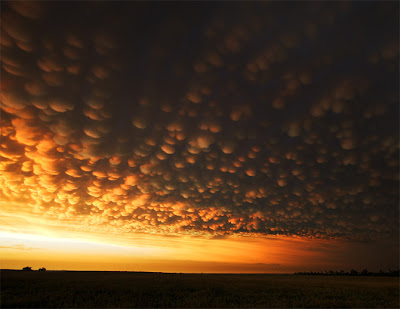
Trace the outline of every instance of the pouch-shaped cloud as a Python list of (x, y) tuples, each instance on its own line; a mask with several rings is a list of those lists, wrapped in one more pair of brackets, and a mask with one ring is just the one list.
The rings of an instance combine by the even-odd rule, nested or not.
[(175, 152), (175, 148), (172, 146), (167, 144), (163, 144), (165, 145), (161, 146), (161, 148), (165, 153), (169, 154), (173, 154)]
[(139, 129), (145, 129), (147, 126), (147, 122), (144, 118), (137, 116), (135, 116), (132, 120), (132, 125)]
[(245, 105), (240, 105), (234, 106), (230, 115), (231, 120), (236, 121), (248, 119), (252, 116), (252, 111), (251, 106), (243, 104)]
[(51, 99), (48, 104), (54, 110), (58, 112), (65, 112), (69, 110), (73, 110), (74, 107), (72, 103), (67, 100), (63, 99), (59, 99), (55, 98), (56, 99)]
[[(214, 144), (215, 139), (213, 135), (211, 133), (207, 132), (202, 132), (198, 134), (193, 138), (189, 140), (189, 145), (194, 148), (203, 149), (208, 149), (213, 142)], [(191, 152), (188, 148), (189, 152), (194, 153), (192, 152)]]
[(29, 104), (26, 97), (25, 99), (24, 96), (15, 92), (7, 92), (7, 90), (1, 92), (0, 98), (2, 103), (3, 104), (14, 109), (23, 109)]
[(226, 153), (224, 154), (229, 154), (234, 152), (236, 146), (234, 141), (230, 140), (223, 140), (219, 142), (219, 144), (221, 148), (222, 152)]

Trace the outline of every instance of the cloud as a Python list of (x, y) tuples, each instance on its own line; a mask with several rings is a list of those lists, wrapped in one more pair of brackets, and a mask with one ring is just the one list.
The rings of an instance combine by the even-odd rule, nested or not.
[(17, 245), (4, 246), (0, 246), (0, 248), (5, 249), (21, 250), (26, 251), (31, 251), (32, 249), (39, 250), (37, 249), (42, 250), (44, 249), (40, 248), (37, 248), (27, 247), (23, 244), (15, 244)]
[[(376, 14), (373, 21), (381, 27), (368, 36), (357, 34), (351, 19), (364, 14), (357, 4), (347, 14), (335, 7), (322, 6), (330, 20), (340, 17), (344, 24), (338, 28), (314, 14), (310, 6), (303, 6), (293, 21), (282, 15), (284, 22), (297, 24), (274, 33), (277, 24), (274, 4), (268, 12), (263, 6), (242, 13), (234, 4), (239, 19), (231, 19), (216, 11), (216, 19), (205, 20), (191, 50), (180, 51), (178, 42), (185, 42), (185, 34), (166, 32), (167, 42), (147, 39), (156, 35), (156, 29), (149, 29), (133, 38), (129, 29), (145, 28), (143, 21), (129, 19), (123, 9), (132, 5), (127, 3), (111, 12), (103, 12), (99, 6), (90, 14), (78, 6), (72, 17), (84, 17), (91, 22), (78, 30), (72, 19), (61, 16), (55, 7), (23, 2), (8, 4), (2, 15), (4, 57), (1, 64), (5, 72), (1, 85), (1, 190), (6, 197), (25, 199), (33, 210), (58, 220), (69, 220), (95, 228), (126, 232), (199, 235), (217, 237), (232, 235), (293, 235), (318, 238), (376, 238), (392, 233), (397, 227), (398, 174), (397, 93), (393, 65), (398, 68), (398, 39), (390, 24), (382, 24)], [(106, 32), (100, 29), (96, 19), (108, 15), (114, 21)], [(373, 8), (390, 15), (386, 8), (377, 4)], [(36, 50), (21, 49), (22, 44), (36, 46)], [(168, 18), (158, 29), (168, 29)], [(322, 38), (329, 36), (333, 38), (326, 43)]]

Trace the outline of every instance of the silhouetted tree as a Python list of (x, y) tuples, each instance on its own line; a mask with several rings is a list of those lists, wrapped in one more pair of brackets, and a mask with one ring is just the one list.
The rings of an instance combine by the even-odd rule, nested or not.
[(365, 276), (367, 276), (369, 273), (367, 269), (363, 269), (360, 274), (360, 275)]
[(32, 271), (32, 268), (28, 266), (26, 267), (25, 267), (21, 270), (26, 271)]
[(38, 271), (46, 271), (46, 268), (42, 267), (43, 268), (39, 268)]
[(354, 276), (358, 275), (358, 271), (354, 270), (353, 268), (350, 272), (350, 275)]

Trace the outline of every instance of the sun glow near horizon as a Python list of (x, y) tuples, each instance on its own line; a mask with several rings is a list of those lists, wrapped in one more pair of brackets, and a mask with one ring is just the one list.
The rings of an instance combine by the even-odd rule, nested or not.
[[(333, 269), (350, 269), (356, 266), (360, 257), (370, 251), (361, 245), (342, 241), (306, 239), (285, 236), (250, 238), (245, 240), (241, 237), (218, 239), (209, 239), (188, 237), (168, 237), (157, 235), (122, 239), (123, 235), (110, 235), (106, 238), (99, 235), (85, 235), (77, 233), (74, 238), (68, 238), (36, 234), (26, 234), (1, 231), (0, 236), (0, 242), (1, 268), (21, 269), (27, 263), (35, 267), (45, 267), (50, 270), (84, 270), (139, 271), (189, 272), (244, 273), (285, 273), (310, 269), (320, 270)], [(361, 250), (358, 254), (349, 257), (348, 249)], [(364, 265), (372, 265), (371, 260), (367, 258)], [(344, 265), (343, 260), (348, 261)]]

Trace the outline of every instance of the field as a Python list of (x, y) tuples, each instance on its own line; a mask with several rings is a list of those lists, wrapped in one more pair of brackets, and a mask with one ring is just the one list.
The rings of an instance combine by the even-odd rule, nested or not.
[(4, 269), (1, 273), (1, 307), (40, 307), (45, 308), (68, 307), (82, 308), (103, 307), (193, 307), (197, 308), (226, 307), (238, 307), (285, 308), (294, 307), (333, 308), (356, 307), (399, 308), (399, 279), (386, 277), (314, 276), (286, 275), (190, 274), (141, 273), (119, 272), (64, 272), (58, 271), (36, 272), (8, 271)]

